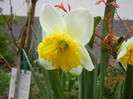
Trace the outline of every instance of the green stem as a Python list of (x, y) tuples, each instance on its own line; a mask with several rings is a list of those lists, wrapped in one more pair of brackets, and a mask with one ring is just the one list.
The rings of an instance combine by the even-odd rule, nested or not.
[(65, 79), (66, 77), (64, 72), (62, 70), (61, 77), (61, 85), (63, 92), (65, 88), (64, 89), (65, 85)]
[[(96, 96), (96, 91), (97, 79), (98, 65), (97, 58), (93, 50), (92, 50), (94, 42), (95, 35), (94, 34), (96, 33), (94, 33), (90, 41), (85, 47), (87, 49), (88, 53), (90, 56), (95, 67), (96, 68), (92, 71), (88, 71), (84, 69), (80, 77), (79, 78), (79, 99), (94, 99)], [(94, 31), (92, 32), (95, 32), (95, 29), (100, 22), (101, 21), (101, 17), (98, 16), (94, 18)]]
[[(100, 63), (101, 61), (100, 66), (100, 77), (99, 88), (98, 92), (100, 93), (97, 94), (97, 98), (102, 99), (103, 99), (104, 85), (105, 78), (107, 65), (108, 65), (108, 59), (109, 55), (107, 49), (103, 48), (101, 48), (101, 56), (100, 60), (101, 58)], [(105, 38), (107, 36), (108, 32), (109, 31), (107, 26), (109, 25), (111, 25), (112, 26), (110, 34), (112, 33), (113, 27), (113, 20), (107, 25), (107, 20), (104, 19), (103, 22), (102, 37)], [(105, 9), (105, 13), (104, 17), (106, 18), (109, 12), (110, 13), (112, 10), (111, 16), (110, 14), (109, 19), (112, 18), (114, 18), (115, 8), (113, 5), (107, 5)], [(107, 4), (108, 3), (115, 1), (116, 0), (107, 0)]]
[(84, 90), (85, 86), (84, 88), (84, 74), (85, 70), (84, 69), (82, 73), (79, 77), (79, 99), (85, 99), (84, 95), (85, 96), (84, 92), (85, 94)]
[(133, 64), (127, 64), (127, 74), (126, 72), (127, 75), (125, 83), (124, 94), (124, 99), (132, 99), (133, 97)]

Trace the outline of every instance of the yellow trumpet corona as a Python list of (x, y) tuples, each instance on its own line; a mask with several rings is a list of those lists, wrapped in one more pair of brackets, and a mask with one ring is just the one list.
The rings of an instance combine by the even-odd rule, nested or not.
[(60, 68), (64, 71), (66, 71), (71, 70), (71, 69), (76, 67), (81, 64), (80, 61), (80, 52), (78, 42), (73, 40), (72, 39), (68, 34), (64, 33), (59, 34), (57, 33), (52, 33), (51, 35), (43, 39), (43, 42), (40, 43), (38, 47), (38, 53), (40, 56), (41, 57), (46, 61), (49, 60), (47, 61), (51, 62), (52, 66), (56, 68), (54, 69), (60, 69)]

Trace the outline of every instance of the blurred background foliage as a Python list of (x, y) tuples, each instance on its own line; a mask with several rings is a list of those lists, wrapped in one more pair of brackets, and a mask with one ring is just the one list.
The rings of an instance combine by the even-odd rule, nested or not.
[[(4, 71), (0, 69), (0, 99), (7, 99), (8, 92), (9, 88), (10, 74), (6, 72), (4, 72)], [(3, 80), (3, 78), (4, 78), (4, 79)]]

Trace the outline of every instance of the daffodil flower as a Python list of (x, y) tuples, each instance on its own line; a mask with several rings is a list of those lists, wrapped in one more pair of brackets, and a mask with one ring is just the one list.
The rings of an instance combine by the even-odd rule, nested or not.
[(126, 71), (127, 65), (127, 63), (133, 63), (133, 37), (129, 39), (128, 40), (128, 41), (123, 43), (120, 49), (121, 50), (118, 50), (119, 53), (117, 58), (117, 62), (121, 62), (121, 63)]
[(87, 51), (84, 46), (85, 45), (89, 42), (91, 37), (92, 37), (93, 32), (94, 18), (90, 10), (84, 8), (80, 8), (73, 10), (65, 15), (64, 18), (58, 11), (58, 10), (51, 5), (50, 4), (46, 4), (41, 8), (40, 13), (39, 19), (42, 29), (46, 32), (46, 36), (44, 32), (43, 34), (43, 38), (42, 42), (38, 45), (38, 51), (37, 49), (39, 56), (39, 60), (42, 66), (48, 70), (55, 69), (61, 69), (64, 71), (69, 71), (71, 74), (76, 75), (80, 75), (82, 71), (82, 68), (84, 68), (88, 70), (88, 71), (92, 71), (94, 68), (92, 61)]

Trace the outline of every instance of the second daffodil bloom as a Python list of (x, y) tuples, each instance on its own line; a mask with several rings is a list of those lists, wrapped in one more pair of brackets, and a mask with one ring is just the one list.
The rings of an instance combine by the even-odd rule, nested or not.
[(82, 71), (82, 68), (84, 68), (88, 70), (88, 71), (92, 71), (94, 68), (93, 64), (89, 55), (87, 51), (84, 46), (85, 45), (89, 42), (91, 37), (92, 37), (93, 32), (94, 18), (92, 14), (89, 9), (80, 8), (73, 10), (65, 15), (64, 17), (60, 14), (58, 10), (51, 5), (50, 4), (46, 4), (41, 8), (40, 13), (39, 20), (42, 28), (46, 33), (46, 37), (44, 33), (42, 34), (43, 36), (42, 42), (38, 45), (38, 48), (39, 60), (42, 66), (48, 70), (55, 69), (61, 69), (64, 71), (69, 71), (71, 74), (76, 75), (80, 75)]
[(119, 48), (119, 53), (117, 58), (117, 62), (121, 62), (121, 63), (126, 71), (127, 65), (127, 63), (133, 63), (133, 37), (129, 39), (128, 40), (128, 41), (123, 43), (120, 49)]

